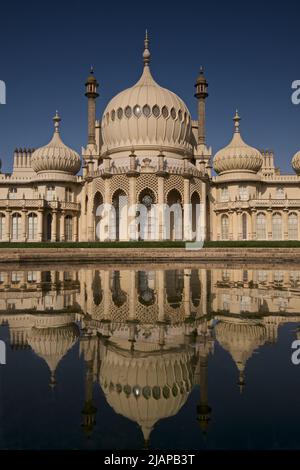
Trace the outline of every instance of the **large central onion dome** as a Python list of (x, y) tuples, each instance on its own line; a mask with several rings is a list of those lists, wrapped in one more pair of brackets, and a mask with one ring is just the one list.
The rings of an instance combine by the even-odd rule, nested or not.
[(257, 173), (261, 167), (263, 162), (263, 158), (259, 150), (255, 149), (244, 142), (241, 136), (239, 126), (240, 119), (237, 110), (234, 119), (235, 127), (235, 131), (231, 142), (224, 148), (217, 152), (214, 158), (213, 164), (215, 171), (219, 174), (234, 172), (244, 172)]
[(134, 86), (116, 95), (108, 104), (103, 114), (102, 123), (102, 133), (104, 154), (119, 153), (115, 156), (128, 155), (128, 150), (135, 149), (155, 150), (155, 154), (161, 147), (167, 155), (168, 151), (172, 153), (181, 154), (190, 153), (191, 149), (190, 137), (191, 133), (191, 117), (188, 109), (183, 101), (174, 93), (158, 85), (154, 80), (151, 74), (149, 65), (150, 61), (149, 41), (146, 33), (145, 46), (143, 55), (144, 69), (141, 78)]
[(80, 158), (77, 152), (65, 145), (61, 139), (59, 131), (59, 123), (61, 120), (57, 112), (53, 119), (55, 130), (51, 141), (45, 146), (38, 149), (32, 154), (31, 161), (31, 165), (34, 171), (40, 174), (45, 172), (66, 173), (74, 175), (79, 171), (81, 165)]

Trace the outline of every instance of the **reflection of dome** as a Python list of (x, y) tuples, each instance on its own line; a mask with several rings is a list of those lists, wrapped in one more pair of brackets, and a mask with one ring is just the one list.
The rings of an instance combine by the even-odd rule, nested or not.
[(182, 154), (191, 149), (190, 139), (191, 125), (191, 119), (189, 111), (183, 101), (174, 93), (158, 85), (152, 77), (149, 66), (150, 54), (148, 47), (149, 42), (146, 36), (143, 58), (144, 62), (144, 70), (140, 79), (134, 86), (123, 91), (114, 97), (108, 104), (103, 114), (102, 123), (102, 131), (104, 147), (109, 153), (113, 153), (117, 150), (124, 155), (128, 155), (128, 151), (133, 147), (137, 150), (140, 146), (146, 148), (155, 149), (155, 155), (161, 147), (168, 153), (174, 151)]
[(60, 361), (75, 343), (77, 338), (79, 337), (79, 330), (76, 324), (72, 323), (67, 325), (58, 327), (42, 328), (33, 327), (28, 341), (31, 347), (36, 354), (45, 360), (51, 372), (51, 378), (54, 379), (54, 373)]
[(237, 112), (234, 118), (235, 126), (235, 132), (231, 141), (227, 146), (216, 153), (213, 163), (215, 171), (220, 174), (227, 172), (245, 171), (247, 172), (256, 173), (261, 167), (263, 162), (263, 158), (260, 152), (256, 149), (246, 144), (243, 140), (240, 134), (239, 125), (240, 118)]
[(266, 342), (266, 330), (264, 326), (258, 323), (235, 319), (231, 321), (223, 320), (217, 323), (215, 327), (215, 333), (217, 341), (222, 347), (230, 353), (238, 369), (241, 373), (243, 372), (247, 361), (252, 355), (254, 351)]
[(146, 357), (125, 355), (124, 351), (120, 353), (109, 349), (101, 366), (100, 379), (100, 384), (111, 407), (118, 413), (138, 423), (142, 430), (146, 442), (156, 422), (160, 420), (177, 414), (185, 402), (192, 387), (192, 380), (191, 357), (186, 353), (167, 353), (155, 355), (148, 352)]
[(65, 145), (62, 141), (59, 132), (59, 126), (60, 118), (57, 113), (53, 119), (55, 124), (55, 131), (51, 140), (47, 145), (37, 149), (32, 155), (31, 160), (32, 169), (38, 173), (45, 172), (64, 172), (75, 175), (79, 171), (81, 164), (79, 155), (73, 150)]

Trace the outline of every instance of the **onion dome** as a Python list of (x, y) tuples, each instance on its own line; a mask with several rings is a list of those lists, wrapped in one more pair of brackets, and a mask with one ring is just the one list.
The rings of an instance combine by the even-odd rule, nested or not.
[(119, 348), (115, 344), (107, 350), (101, 365), (100, 376), (100, 384), (105, 394), (107, 401), (116, 413), (120, 414), (139, 424), (146, 443), (148, 442), (151, 432), (158, 421), (177, 414), (186, 401), (193, 385), (192, 356), (186, 352), (165, 352), (158, 355), (156, 350), (152, 352), (153, 346), (147, 343), (138, 342), (138, 355), (134, 356), (124, 348), (124, 344)]
[(298, 151), (293, 157), (292, 162), (292, 166), (297, 175), (300, 175), (300, 151)]
[(77, 152), (65, 145), (61, 139), (59, 131), (59, 123), (61, 120), (57, 112), (53, 119), (55, 130), (52, 139), (47, 145), (37, 149), (32, 155), (31, 160), (31, 165), (34, 171), (40, 174), (40, 173), (49, 172), (66, 173), (74, 175), (79, 171), (81, 164), (80, 157)]
[(214, 158), (213, 165), (216, 172), (220, 174), (231, 172), (244, 172), (257, 173), (260, 169), (263, 163), (263, 158), (260, 151), (246, 144), (243, 140), (240, 133), (240, 125), (239, 127), (240, 118), (237, 110), (234, 119), (235, 131), (231, 142), (225, 147), (217, 152)]
[(64, 326), (43, 328), (33, 327), (28, 341), (30, 346), (36, 354), (46, 361), (51, 373), (51, 379), (50, 386), (55, 386), (55, 371), (59, 362), (71, 348), (75, 343), (79, 335), (79, 330), (76, 324), (72, 323)]
[(144, 67), (142, 75), (138, 82), (132, 87), (121, 92), (109, 102), (103, 114), (102, 123), (103, 151), (107, 154), (124, 152), (127, 156), (131, 148), (153, 150), (158, 153), (159, 149), (178, 154), (190, 153), (192, 149), (191, 144), (191, 117), (188, 109), (184, 102), (175, 94), (157, 84), (150, 73), (150, 61), (149, 40), (146, 31), (145, 46), (143, 56)]

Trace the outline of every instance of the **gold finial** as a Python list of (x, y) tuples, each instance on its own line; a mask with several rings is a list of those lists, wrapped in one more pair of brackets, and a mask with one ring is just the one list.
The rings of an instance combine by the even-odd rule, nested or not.
[(90, 73), (93, 74), (94, 72), (94, 68), (91, 64), (90, 69)]
[(237, 108), (235, 114), (235, 115), (233, 119), (234, 121), (235, 128), (235, 132), (238, 133), (240, 132), (240, 124), (239, 124), (241, 119), (239, 115)]
[(56, 109), (56, 113), (54, 117), (53, 117), (55, 132), (59, 132), (59, 124), (61, 120), (60, 116), (59, 115), (57, 110)]
[(150, 58), (149, 43), (150, 42), (148, 37), (148, 33), (147, 28), (145, 32), (144, 47), (143, 58), (144, 66), (149, 66), (150, 62)]

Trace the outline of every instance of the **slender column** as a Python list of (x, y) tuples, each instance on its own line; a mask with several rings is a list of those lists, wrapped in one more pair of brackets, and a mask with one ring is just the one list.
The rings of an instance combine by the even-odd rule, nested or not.
[(65, 239), (65, 210), (61, 211), (60, 220), (60, 241), (64, 241)]
[(43, 211), (44, 210), (40, 209), (38, 211), (38, 241), (42, 241), (43, 239)]
[[(106, 178), (104, 181), (104, 204), (108, 206), (109, 205), (111, 204), (110, 191), (110, 178)], [(111, 239), (111, 235), (110, 218), (109, 218), (106, 213), (107, 228), (106, 226), (105, 235), (105, 239)]]
[(128, 217), (128, 224), (130, 224), (130, 233), (128, 233), (128, 238), (132, 240), (137, 240), (138, 238), (137, 229), (137, 225), (138, 224), (134, 223), (135, 215), (132, 215), (136, 212), (135, 211), (133, 207), (136, 203), (136, 178), (132, 175), (129, 179), (129, 199), (128, 203), (129, 205), (128, 210), (130, 210), (130, 217)]
[(164, 277), (164, 271), (159, 269), (156, 273), (156, 284), (157, 292), (158, 312), (158, 321), (160, 322), (164, 322), (165, 320), (165, 315), (164, 306), (165, 298)]
[(75, 241), (77, 241), (78, 237), (78, 218), (76, 213), (73, 217), (74, 223), (73, 221), (74, 225), (74, 230), (73, 234), (74, 232), (73, 239)]
[(283, 223), (283, 238), (284, 240), (288, 240), (288, 210), (284, 208), (282, 216), (283, 215), (282, 219)]
[(94, 224), (93, 205), (92, 188), (92, 184), (89, 184), (88, 189), (88, 198), (87, 217), (87, 231), (88, 241), (93, 241), (94, 239)]
[(54, 242), (56, 241), (57, 237), (57, 211), (55, 210), (53, 210), (52, 215), (51, 236), (51, 241)]
[(136, 298), (137, 294), (136, 289), (136, 284), (135, 280), (136, 272), (132, 269), (129, 273), (130, 286), (129, 289), (129, 315), (128, 320), (132, 321), (136, 320)]
[(182, 235), (184, 240), (191, 240), (191, 220), (192, 216), (191, 212), (190, 195), (190, 182), (189, 178), (185, 178), (184, 181), (184, 190), (183, 211), (183, 233)]
[(11, 211), (9, 208), (6, 212), (6, 237), (7, 241), (10, 241), (11, 235), (10, 233), (11, 229)]
[(272, 240), (272, 210), (270, 209), (268, 209), (267, 214), (267, 218), (266, 216), (267, 222), (267, 239)]
[(165, 238), (165, 220), (164, 199), (164, 179), (162, 176), (158, 176), (158, 198), (159, 218), (159, 240), (164, 240)]
[(27, 238), (26, 233), (27, 232), (26, 227), (26, 222), (27, 210), (23, 209), (22, 212), (22, 241), (24, 241), (25, 242)]
[(232, 240), (233, 238), (233, 215), (231, 210), (229, 213), (228, 211), (229, 221), (229, 239)]
[(191, 293), (190, 289), (191, 271), (190, 269), (184, 269), (184, 303), (185, 319), (186, 319), (190, 318), (191, 314), (190, 297)]
[(256, 224), (256, 217), (257, 213), (256, 210), (252, 210), (251, 212), (252, 226), (252, 240), (256, 240), (257, 236), (256, 231), (257, 231)]

